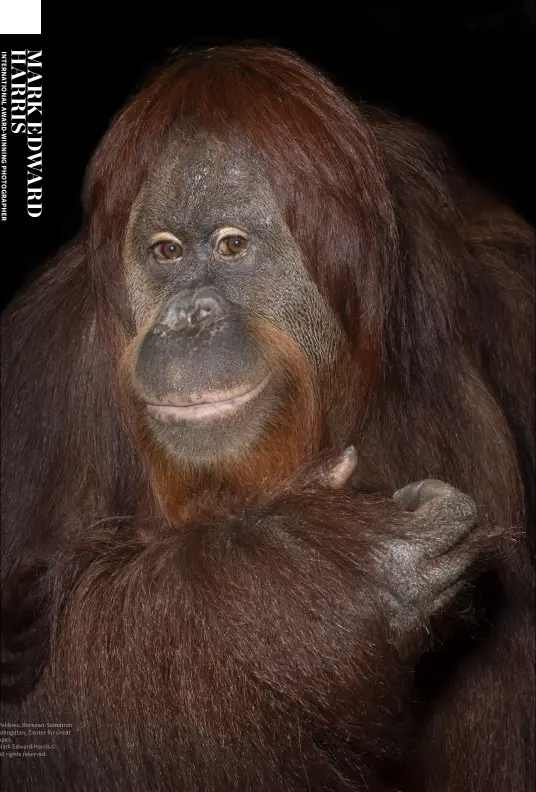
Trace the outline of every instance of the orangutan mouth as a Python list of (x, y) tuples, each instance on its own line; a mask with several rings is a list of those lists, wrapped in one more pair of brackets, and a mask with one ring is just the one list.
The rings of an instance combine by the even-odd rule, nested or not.
[(209, 421), (229, 416), (238, 411), (245, 405), (257, 397), (264, 389), (270, 380), (270, 376), (268, 376), (252, 389), (230, 396), (226, 394), (206, 394), (186, 404), (181, 405), (163, 404), (146, 404), (149, 414), (157, 420), (164, 423), (177, 423), (182, 421), (197, 422)]

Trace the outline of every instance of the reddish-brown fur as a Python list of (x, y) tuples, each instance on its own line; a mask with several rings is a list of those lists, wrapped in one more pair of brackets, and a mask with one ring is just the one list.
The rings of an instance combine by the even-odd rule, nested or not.
[(222, 463), (208, 470), (198, 471), (194, 465), (177, 467), (177, 463), (165, 448), (156, 443), (148, 427), (145, 406), (134, 397), (129, 366), (133, 344), (127, 346), (123, 359), (121, 376), (123, 392), (130, 395), (131, 405), (126, 409), (130, 415), (130, 424), (135, 430), (136, 444), (145, 462), (152, 486), (163, 512), (172, 523), (180, 524), (195, 515), (199, 506), (203, 509), (206, 493), (220, 492), (228, 504), (230, 496), (237, 495), (239, 500), (244, 499), (244, 494), (262, 496), (280, 482), (291, 476), (304, 460), (308, 460), (320, 448), (322, 427), (318, 394), (302, 355), (293, 340), (257, 316), (249, 320), (249, 336), (273, 371), (284, 381), (283, 403), (276, 420), (267, 429), (260, 442), (248, 450), (247, 455), (226, 465)]
[[(312, 275), (351, 338), (353, 359), (337, 390), (345, 392), (339, 420), (359, 453), (358, 487), (390, 492), (411, 480), (438, 477), (473, 495), (492, 524), (531, 526), (534, 470), (533, 381), (533, 235), (523, 221), (466, 182), (435, 140), (419, 129), (366, 108), (356, 108), (311, 67), (280, 50), (223, 48), (183, 57), (156, 78), (118, 116), (92, 160), (85, 193), (86, 219), (82, 233), (7, 312), (3, 320), (2, 563), (10, 660), (7, 696), (30, 687), (44, 665), (43, 678), (19, 710), (8, 709), (4, 719), (82, 720), (70, 747), (9, 789), (94, 790), (359, 789), (360, 772), (376, 790), (424, 788), (429, 792), (526, 792), (534, 786), (534, 624), (532, 536), (498, 572), (483, 577), (475, 596), (484, 613), (479, 626), (421, 662), (412, 690), (371, 612), (377, 582), (370, 563), (379, 529), (388, 531), (390, 511), (355, 499), (350, 532), (345, 496), (319, 494), (314, 502), (283, 496), (284, 530), (249, 536), (250, 512), (238, 522), (226, 517), (219, 497), (203, 500), (202, 489), (231, 483), (195, 481), (195, 472), (175, 470), (140, 440), (121, 375), (121, 358), (135, 332), (125, 296), (121, 250), (129, 212), (148, 168), (190, 118), (223, 139), (236, 127), (256, 148)], [(232, 481), (233, 514), (323, 447), (318, 422), (311, 420), (309, 436), (289, 445), (292, 458), (281, 451), (289, 423), (273, 428), (272, 452)], [(265, 637), (250, 633), (259, 607), (277, 645), (260, 656)], [(385, 780), (396, 752), (404, 758), (408, 777)], [(296, 533), (299, 515), (323, 535), (317, 541)], [(235, 524), (241, 553), (236, 560), (225, 541)], [(304, 614), (311, 597), (319, 605), (318, 620)], [(259, 505), (271, 527), (274, 503)], [(213, 530), (207, 522), (207, 506), (214, 507)], [(311, 557), (313, 544), (326, 566)], [(14, 584), (26, 568), (26, 584)], [(166, 514), (177, 525), (163, 528)]]

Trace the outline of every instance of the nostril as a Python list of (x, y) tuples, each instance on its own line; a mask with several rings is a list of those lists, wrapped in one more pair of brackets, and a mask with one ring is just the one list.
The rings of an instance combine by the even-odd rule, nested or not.
[(214, 321), (223, 313), (222, 308), (219, 303), (214, 297), (207, 295), (198, 295), (193, 304), (189, 320), (192, 325), (197, 324), (208, 318)]
[(193, 324), (199, 323), (201, 321), (212, 313), (210, 306), (200, 306), (193, 311), (190, 317), (190, 323)]

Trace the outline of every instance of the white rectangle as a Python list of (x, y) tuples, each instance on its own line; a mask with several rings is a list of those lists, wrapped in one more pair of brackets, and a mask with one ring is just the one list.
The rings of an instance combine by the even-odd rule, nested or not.
[(5, 0), (0, 7), (0, 34), (41, 34), (41, 0)]

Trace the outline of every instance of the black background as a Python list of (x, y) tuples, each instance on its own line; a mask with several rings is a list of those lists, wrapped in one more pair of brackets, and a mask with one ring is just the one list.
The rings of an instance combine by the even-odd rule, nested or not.
[(357, 3), (217, 5), (197, 3), (191, 9), (183, 2), (86, 3), (71, 9), (43, 2), (43, 31), (41, 36), (1, 36), (1, 49), (42, 49), (44, 78), (43, 213), (41, 219), (29, 219), (25, 207), (25, 136), (8, 135), (8, 222), (0, 223), (2, 278), (1, 304), (5, 304), (31, 271), (79, 231), (82, 215), (80, 196), (85, 170), (97, 143), (117, 111), (133, 95), (143, 78), (183, 46), (248, 41), (278, 44), (293, 49), (324, 71), (355, 98), (378, 104), (419, 121), (444, 135), (469, 170), (498, 192), (530, 221), (535, 222), (533, 150), (534, 127), (535, 19), (532, 3), (523, 2), (403, 3), (390, 0), (366, 0)]

